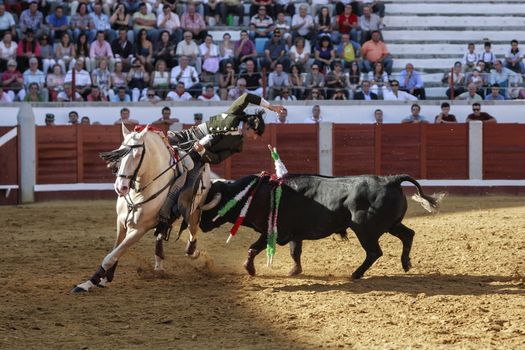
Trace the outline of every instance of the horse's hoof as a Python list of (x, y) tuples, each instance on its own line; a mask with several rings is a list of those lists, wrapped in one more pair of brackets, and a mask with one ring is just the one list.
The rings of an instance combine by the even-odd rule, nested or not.
[(198, 250), (196, 250), (191, 254), (186, 253), (187, 256), (193, 259), (197, 259), (200, 255), (200, 251)]
[(197, 241), (195, 240), (193, 241), (188, 241), (185, 252), (187, 256), (193, 256), (196, 251), (197, 243)]
[(71, 290), (72, 295), (73, 294), (76, 294), (87, 293), (88, 291), (81, 287), (77, 286), (74, 286), (76, 287)]
[(300, 266), (295, 266), (289, 271), (288, 276), (290, 277), (300, 275), (302, 272), (302, 267)]

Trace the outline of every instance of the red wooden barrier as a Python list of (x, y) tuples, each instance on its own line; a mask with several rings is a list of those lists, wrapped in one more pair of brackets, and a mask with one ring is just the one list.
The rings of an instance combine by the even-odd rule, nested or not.
[(436, 125), (429, 125), (426, 129), (427, 144), (426, 159), (427, 179), (469, 179), (469, 168), (468, 164), (469, 160), (468, 149), (469, 138), (468, 137), (468, 124), (438, 124)]
[(484, 179), (525, 179), (525, 124), (495, 124), (497, 125), (484, 124), (483, 127), (483, 175)]
[[(20, 171), (19, 164), (19, 137), (17, 136), (0, 147), (0, 185), (19, 185), (19, 175)], [(6, 197), (6, 190), (0, 190), (0, 205), (7, 204), (17, 204), (19, 191), (16, 189), (11, 189), (9, 196)], [(0, 127), (0, 136), (4, 135), (17, 126), (10, 126), (8, 127)]]

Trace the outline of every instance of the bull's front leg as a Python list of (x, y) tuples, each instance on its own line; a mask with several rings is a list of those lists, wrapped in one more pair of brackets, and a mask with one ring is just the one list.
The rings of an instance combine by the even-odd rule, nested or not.
[(267, 235), (265, 234), (261, 234), (259, 239), (251, 245), (248, 251), (248, 255), (246, 260), (244, 264), (244, 266), (249, 275), (254, 276), (255, 276), (256, 272), (256, 270), (254, 264), (254, 260), (257, 255), (266, 248), (267, 242)]
[(294, 264), (293, 268), (289, 271), (288, 276), (296, 276), (302, 273), (301, 259), (302, 249), (302, 240), (298, 240), (300, 241), (291, 241), (289, 242), (290, 248), (290, 253), (292, 258), (294, 262)]

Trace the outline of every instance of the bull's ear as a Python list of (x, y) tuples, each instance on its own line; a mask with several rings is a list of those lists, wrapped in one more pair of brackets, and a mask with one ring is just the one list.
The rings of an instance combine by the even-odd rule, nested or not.
[(129, 136), (130, 132), (124, 123), (120, 124), (122, 125), (122, 132), (124, 139), (128, 134)]

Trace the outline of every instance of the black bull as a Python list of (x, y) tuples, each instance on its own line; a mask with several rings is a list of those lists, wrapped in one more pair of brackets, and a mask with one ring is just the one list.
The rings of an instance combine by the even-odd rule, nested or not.
[[(383, 253), (379, 244), (379, 239), (386, 231), (401, 240), (403, 247), (401, 257), (402, 268), (407, 271), (411, 268), (410, 255), (414, 231), (402, 224), (407, 208), (407, 201), (400, 184), (406, 180), (417, 187), (416, 199), (430, 212), (437, 207), (441, 196), (432, 197), (424, 194), (418, 182), (407, 175), (385, 176), (327, 177), (316, 175), (298, 175), (288, 174), (285, 178), (279, 211), (277, 244), (282, 245), (290, 243), (291, 255), (295, 263), (289, 275), (296, 275), (302, 272), (301, 261), (302, 241), (322, 239), (336, 233), (345, 238), (347, 228), (352, 229), (366, 252), (366, 259), (352, 274), (352, 279), (359, 279)], [(270, 205), (270, 192), (275, 185), (265, 176), (254, 198), (243, 224), (260, 233), (259, 239), (250, 246), (247, 259), (244, 265), (249, 275), (255, 275), (254, 258), (267, 246), (267, 234)], [(234, 224), (247, 197), (226, 215), (215, 222), (212, 221), (221, 207), (250, 183), (258, 175), (251, 175), (232, 182), (217, 181), (213, 184), (207, 198), (208, 202), (220, 192), (221, 202), (212, 209), (204, 212), (199, 225), (205, 233), (228, 222)]]

